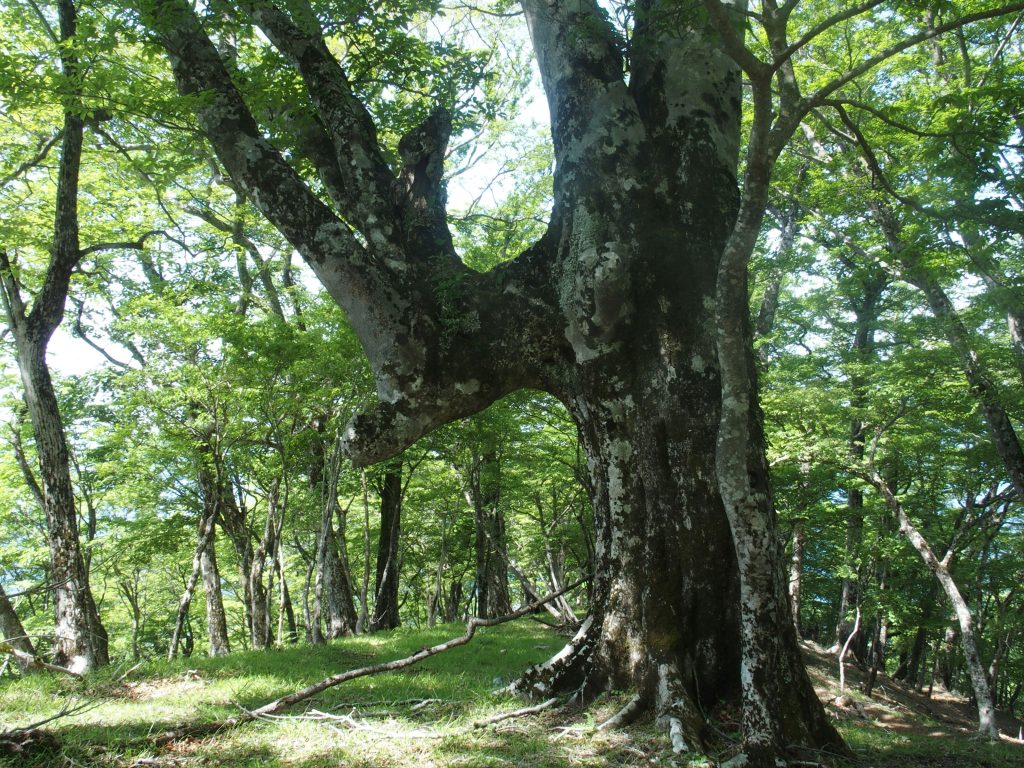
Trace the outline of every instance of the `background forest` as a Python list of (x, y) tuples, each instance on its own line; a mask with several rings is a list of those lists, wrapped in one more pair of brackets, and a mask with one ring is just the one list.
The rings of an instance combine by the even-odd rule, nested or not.
[[(498, 616), (592, 573), (596, 547), (585, 460), (572, 421), (560, 403), (542, 393), (518, 392), (463, 423), (442, 428), (386, 464), (359, 471), (343, 455), (344, 426), (375, 397), (368, 366), (345, 317), (290, 247), (222, 170), (131, 4), (1, 0), (0, 16), (0, 265), (4, 313), (0, 456), (0, 627), (11, 652), (0, 673), (9, 679), (32, 671), (34, 656), (73, 667), (54, 626), (62, 586), (87, 581), (92, 600), (89, 666), (327, 642), (343, 636)], [(1024, 456), (1016, 431), (1024, 414), (1024, 10), (953, 29), (875, 67), (813, 110), (780, 158), (752, 271), (750, 303), (775, 499), (787, 553), (793, 620), (801, 636), (856, 660), (868, 695), (879, 672), (921, 691), (938, 686), (976, 698), (985, 683), (997, 707), (1018, 714), (1024, 677)], [(333, 48), (374, 117), (387, 151), (439, 101), (451, 110), (455, 127), (445, 166), (455, 244), (465, 263), (482, 272), (519, 254), (542, 233), (551, 207), (551, 152), (522, 22), (506, 2), (489, 9), (416, 0), (334, 3)], [(874, 17), (841, 21), (802, 50), (793, 63), (807, 82), (822, 81), (914, 28), (937, 28), (976, 4), (919, 2)], [(205, 9), (219, 45), (265, 100), (254, 107), (273, 140), (286, 151), (301, 130), (288, 106), (297, 84), (250, 25), (216, 2)], [(573, 627), (589, 613), (586, 588), (548, 604), (544, 619)], [(829, 4), (806, 3), (795, 11), (811, 29)], [(66, 474), (66, 515), (53, 510)]]

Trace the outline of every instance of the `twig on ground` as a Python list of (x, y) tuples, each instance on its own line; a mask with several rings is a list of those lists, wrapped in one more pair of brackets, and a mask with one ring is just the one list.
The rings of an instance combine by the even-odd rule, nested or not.
[(551, 698), (539, 704), (515, 710), (490, 717), (484, 719), (473, 723), (473, 728), (478, 729), (510, 719), (526, 716), (540, 712), (552, 706), (557, 702), (557, 698)]
[(59, 719), (84, 712), (99, 706), (100, 702), (92, 702), (87, 701), (74, 705), (70, 702), (66, 702), (57, 713), (44, 719), (19, 728), (13, 729), (7, 733), (21, 733), (35, 730), (49, 723)]
[(428, 706), (433, 703), (439, 703), (443, 701), (440, 699), (432, 698), (428, 698), (420, 701), (410, 708), (410, 712), (416, 712)]
[(144, 663), (144, 661), (141, 661), (136, 664), (117, 677), (114, 682), (117, 684), (122, 682), (134, 672), (140, 668)]

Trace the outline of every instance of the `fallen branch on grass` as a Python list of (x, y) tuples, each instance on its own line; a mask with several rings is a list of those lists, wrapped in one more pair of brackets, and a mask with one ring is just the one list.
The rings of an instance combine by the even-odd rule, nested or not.
[(184, 738), (203, 736), (274, 715), (297, 703), (310, 698), (328, 689), (354, 679), (402, 669), (418, 663), (426, 659), (470, 642), (479, 628), (497, 626), (526, 616), (544, 605), (586, 582), (584, 578), (504, 616), (491, 619), (471, 618), (463, 635), (433, 646), (424, 648), (405, 658), (376, 664), (336, 674), (262, 706), (222, 720), (206, 723), (182, 726), (159, 735), (156, 739), (157, 745), (165, 745)]
[(540, 712), (552, 706), (557, 702), (557, 698), (551, 698), (537, 705), (523, 708), (509, 712), (503, 713), (478, 721), (473, 724), (473, 728), (478, 729), (510, 719), (526, 716)]
[(82, 678), (81, 674), (72, 670), (45, 662), (39, 657), (16, 648), (8, 642), (0, 642), (0, 654), (6, 654), (13, 657), (28, 669), (43, 669), (64, 674), (77, 678)]

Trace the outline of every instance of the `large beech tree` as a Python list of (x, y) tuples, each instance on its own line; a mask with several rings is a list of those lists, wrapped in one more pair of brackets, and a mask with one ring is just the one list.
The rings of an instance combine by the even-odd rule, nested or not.
[[(146, 20), (167, 50), (180, 91), (192, 97), (199, 125), (236, 184), (299, 251), (347, 314), (370, 362), (380, 404), (350, 422), (345, 441), (355, 463), (364, 465), (390, 458), (439, 425), (476, 413), (506, 394), (526, 386), (550, 392), (569, 408), (587, 455), (597, 534), (594, 609), (573, 641), (548, 663), (531, 670), (516, 684), (521, 691), (577, 690), (584, 700), (612, 686), (637, 694), (610, 725), (654, 708), (679, 747), (702, 738), (703, 716), (718, 702), (743, 694), (744, 750), (734, 764), (775, 765), (776, 756), (797, 748), (844, 750), (803, 670), (788, 607), (758, 411), (747, 303), (747, 265), (763, 219), (773, 164), (804, 116), (873, 65), (945, 30), (1022, 7), (1010, 4), (897, 38), (805, 96), (792, 60), (831, 28), (884, 4), (871, 0), (814, 21), (791, 43), (787, 27), (797, 2), (762, 1), (753, 15), (713, 0), (700, 4), (642, 0), (628, 4), (632, 22), (627, 41), (592, 0), (521, 0), (548, 101), (555, 157), (554, 206), (545, 234), (518, 257), (481, 275), (465, 266), (456, 253), (446, 219), (443, 160), (452, 129), (450, 113), (439, 106), (388, 155), (372, 118), (328, 44), (311, 4), (246, 0), (233, 4), (300, 76), (307, 99), (288, 107), (294, 130), (286, 153), (271, 143), (235, 61), (224, 61), (189, 3), (182, 0), (145, 2)], [(751, 82), (753, 117), (743, 181), (738, 181), (742, 73)], [(288, 161), (297, 159), (319, 177), (310, 183)], [(753, 46), (744, 44), (743, 19), (756, 23)]]

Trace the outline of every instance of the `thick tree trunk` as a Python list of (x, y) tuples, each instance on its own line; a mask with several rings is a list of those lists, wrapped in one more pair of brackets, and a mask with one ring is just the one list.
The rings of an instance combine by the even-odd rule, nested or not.
[(395, 628), (400, 625), (399, 608), (399, 588), (401, 520), (403, 494), (401, 461), (397, 460), (387, 464), (379, 485), (380, 501), (380, 526), (376, 566), (374, 611), (369, 629), (373, 631)]

